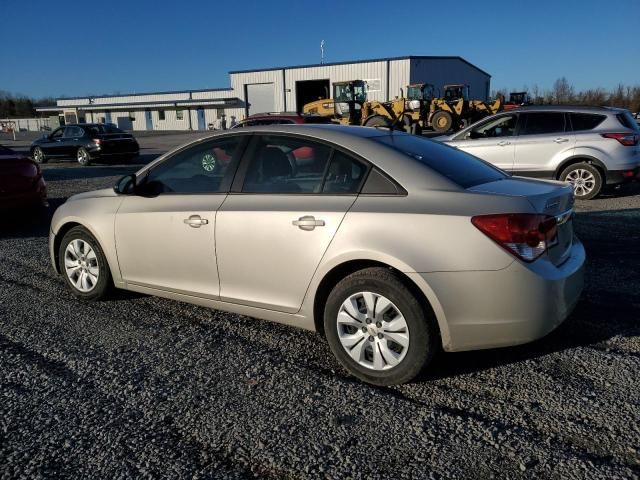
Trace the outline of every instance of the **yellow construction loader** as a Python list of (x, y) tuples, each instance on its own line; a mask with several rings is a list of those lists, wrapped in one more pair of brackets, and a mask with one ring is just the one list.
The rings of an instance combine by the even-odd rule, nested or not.
[(445, 133), (452, 129), (456, 131), (471, 123), (491, 114), (501, 111), (502, 105), (500, 98), (490, 105), (481, 100), (469, 100), (469, 86), (461, 84), (444, 85), (444, 97), (436, 96), (434, 85), (423, 83), (408, 85), (406, 102), (407, 114), (411, 119), (411, 132), (418, 133), (424, 129), (431, 128), (438, 133)]
[(333, 87), (333, 98), (318, 100), (304, 105), (302, 115), (308, 115), (331, 116), (334, 122), (346, 125), (383, 126), (394, 128), (402, 127), (401, 123), (404, 111), (404, 99), (398, 99), (388, 102), (383, 102), (368, 100), (366, 82), (362, 80), (351, 80), (353, 81), (334, 82)]

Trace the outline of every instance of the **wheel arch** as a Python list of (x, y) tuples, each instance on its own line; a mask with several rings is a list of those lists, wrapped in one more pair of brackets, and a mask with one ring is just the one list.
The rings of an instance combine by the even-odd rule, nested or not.
[(603, 185), (606, 184), (606, 180), (607, 170), (606, 165), (602, 161), (595, 157), (587, 154), (579, 154), (570, 157), (564, 160), (556, 169), (554, 175), (554, 179), (558, 180), (563, 171), (568, 167), (575, 164), (582, 163), (586, 163), (592, 165), (598, 169), (601, 173), (603, 177)]
[(334, 286), (341, 280), (351, 274), (363, 269), (373, 267), (379, 267), (392, 270), (418, 300), (426, 310), (432, 313), (436, 321), (439, 337), (438, 342), (442, 345), (449, 343), (449, 332), (442, 308), (433, 291), (427, 284), (419, 285), (407, 274), (389, 264), (379, 260), (365, 259), (351, 259), (335, 265), (323, 276), (315, 290), (313, 305), (313, 323), (317, 332), (324, 336), (324, 306), (329, 295)]
[[(121, 277), (118, 268), (114, 268), (113, 263), (109, 257), (109, 255), (101, 241), (100, 237), (94, 229), (76, 219), (69, 219), (58, 226), (56, 232), (54, 233), (52, 249), (51, 253), (53, 257), (53, 262), (55, 270), (58, 274), (62, 273), (59, 266), (59, 251), (62, 240), (68, 231), (76, 227), (82, 227), (95, 239), (102, 251), (105, 258), (113, 280), (115, 282)], [(118, 266), (116, 260), (116, 267)]]

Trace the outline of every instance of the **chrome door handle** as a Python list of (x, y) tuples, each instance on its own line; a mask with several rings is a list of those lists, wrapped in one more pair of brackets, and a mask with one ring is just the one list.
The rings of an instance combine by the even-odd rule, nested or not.
[(202, 218), (198, 215), (191, 215), (188, 219), (184, 219), (184, 223), (194, 228), (198, 228), (203, 225), (207, 225), (208, 224), (208, 220), (204, 218)]
[(562, 143), (570, 141), (566, 138), (559, 137), (553, 140), (555, 141), (553, 142), (558, 143)]
[(511, 143), (511, 142), (503, 140), (504, 141), (500, 141), (497, 145), (499, 146), (503, 146), (510, 145)]
[(297, 226), (302, 230), (311, 231), (317, 226), (325, 226), (325, 222), (322, 220), (317, 220), (312, 216), (304, 216), (296, 220), (292, 221), (292, 225)]

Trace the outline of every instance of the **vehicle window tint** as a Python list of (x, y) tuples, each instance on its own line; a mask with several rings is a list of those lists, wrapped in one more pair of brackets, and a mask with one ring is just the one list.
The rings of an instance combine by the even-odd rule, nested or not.
[(324, 193), (358, 193), (360, 185), (366, 171), (366, 167), (360, 162), (339, 151), (335, 151), (331, 158), (329, 166), (322, 191)]
[(528, 135), (547, 134), (565, 132), (565, 124), (564, 113), (560, 112), (537, 112), (535, 113), (529, 113), (521, 114), (521, 125), (519, 129), (519, 135)]
[(606, 117), (604, 115), (600, 115), (577, 113), (569, 113), (572, 130), (574, 131), (591, 130), (603, 122)]
[(235, 162), (233, 162), (242, 137), (235, 136), (229, 138), (212, 141), (194, 146), (177, 153), (151, 170), (144, 183), (143, 189), (153, 193), (182, 193), (186, 194), (227, 192)]
[(75, 138), (80, 137), (84, 135), (84, 131), (80, 127), (72, 126), (71, 127), (67, 127), (65, 128), (64, 137), (72, 138), (77, 137)]
[(52, 133), (51, 138), (58, 138), (62, 137), (63, 134), (65, 129), (63, 128), (59, 128)]
[(495, 167), (479, 159), (459, 150), (428, 139), (412, 135), (387, 135), (389, 136), (372, 137), (373, 140), (404, 154), (450, 180), (463, 188), (468, 188), (472, 186), (507, 178), (507, 174)]
[(324, 175), (331, 151), (330, 147), (305, 139), (289, 137), (264, 135), (256, 137), (251, 149), (249, 167), (247, 171), (242, 191), (248, 193), (321, 193)]
[(120, 129), (114, 126), (109, 124), (110, 125), (105, 125), (104, 130), (108, 133), (124, 133), (123, 130)]
[(473, 138), (488, 138), (510, 136), (514, 135), (517, 117), (516, 115), (506, 115), (493, 118), (474, 128), (470, 136)]

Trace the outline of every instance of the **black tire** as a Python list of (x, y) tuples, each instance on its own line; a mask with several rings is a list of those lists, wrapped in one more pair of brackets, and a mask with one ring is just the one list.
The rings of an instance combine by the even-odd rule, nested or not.
[(453, 120), (452, 116), (449, 112), (443, 111), (438, 111), (432, 116), (431, 120), (431, 124), (434, 130), (439, 133), (446, 133), (451, 129), (453, 124)]
[(76, 154), (76, 158), (79, 164), (83, 166), (89, 166), (91, 163), (91, 157), (88, 151), (83, 147), (79, 147), (77, 150)]
[[(69, 230), (64, 236), (59, 247), (58, 254), (59, 268), (67, 284), (70, 288), (73, 295), (80, 299), (88, 301), (96, 301), (101, 299), (108, 295), (113, 287), (111, 273), (106, 258), (97, 240), (84, 228), (84, 227), (78, 226)], [(75, 240), (80, 240), (90, 245), (96, 255), (97, 267), (99, 272), (97, 281), (91, 290), (87, 292), (83, 292), (76, 287), (67, 274), (65, 266), (65, 254), (68, 245)]]
[[(576, 199), (583, 200), (589, 200), (595, 198), (602, 192), (603, 186), (603, 176), (600, 170), (592, 165), (587, 163), (577, 163), (570, 166), (563, 170), (559, 178), (562, 181), (570, 182), (574, 187), (574, 195)], [(582, 178), (582, 184), (578, 183)]]
[(370, 127), (391, 127), (391, 121), (383, 116), (378, 115), (376, 116), (371, 117), (365, 121), (365, 126)]
[[(373, 267), (358, 271), (346, 277), (335, 286), (329, 295), (324, 311), (324, 331), (330, 347), (335, 356), (348, 371), (359, 379), (372, 384), (384, 386), (406, 383), (418, 375), (431, 360), (439, 345), (437, 325), (432, 311), (424, 307), (421, 303), (392, 270), (379, 267)], [(386, 297), (398, 308), (405, 320), (409, 335), (409, 342), (406, 353), (397, 365), (384, 370), (376, 370), (362, 365), (352, 358), (340, 342), (337, 319), (343, 303), (350, 297), (360, 292), (369, 292)], [(372, 346), (378, 345), (374, 337), (366, 337), (363, 342), (372, 341)]]
[(48, 160), (45, 155), (41, 148), (37, 146), (33, 149), (32, 153), (32, 157), (36, 163), (41, 164), (46, 164)]

